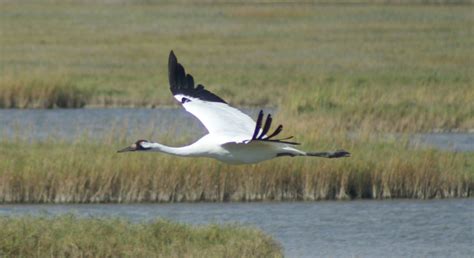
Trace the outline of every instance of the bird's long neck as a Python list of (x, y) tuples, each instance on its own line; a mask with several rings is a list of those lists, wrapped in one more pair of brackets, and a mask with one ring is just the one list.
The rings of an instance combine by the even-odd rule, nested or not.
[(196, 152), (192, 145), (181, 147), (172, 147), (168, 146), (158, 143), (154, 142), (150, 142), (147, 147), (151, 148), (146, 151), (159, 152), (161, 152), (173, 155), (182, 156), (199, 156), (197, 155), (201, 154)]

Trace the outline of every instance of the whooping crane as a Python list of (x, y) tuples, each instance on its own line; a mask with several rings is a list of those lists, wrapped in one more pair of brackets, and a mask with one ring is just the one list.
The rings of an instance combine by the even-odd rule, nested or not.
[(193, 77), (185, 72), (185, 70), (171, 50), (169, 57), (168, 70), (170, 89), (175, 98), (180, 102), (185, 109), (201, 121), (209, 133), (190, 145), (182, 147), (171, 147), (145, 140), (138, 140), (130, 146), (120, 150), (118, 152), (138, 151), (149, 152), (162, 152), (174, 155), (188, 157), (208, 157), (232, 164), (247, 164), (256, 163), (278, 157), (287, 156), (291, 157), (298, 156), (311, 156), (329, 158), (349, 157), (350, 153), (344, 150), (329, 152), (304, 152), (291, 146), (300, 144), (289, 140), (293, 137), (278, 139), (274, 138), (284, 129), (281, 124), (274, 131), (268, 135), (273, 118), (269, 113), (263, 121), (264, 115), (261, 110), (256, 122), (251, 118), (239, 110), (230, 106), (222, 99), (206, 89), (201, 84), (195, 85)]

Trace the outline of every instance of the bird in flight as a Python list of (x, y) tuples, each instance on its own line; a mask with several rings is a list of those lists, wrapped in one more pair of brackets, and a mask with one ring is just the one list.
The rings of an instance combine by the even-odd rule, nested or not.
[(168, 70), (170, 89), (172, 93), (185, 109), (199, 119), (206, 128), (209, 133), (190, 145), (179, 147), (171, 147), (155, 142), (140, 140), (117, 152), (127, 152), (131, 151), (142, 152), (161, 152), (184, 157), (204, 157), (213, 158), (229, 164), (251, 164), (279, 157), (311, 156), (316, 157), (333, 158), (350, 157), (350, 153), (344, 150), (329, 152), (304, 152), (293, 147), (300, 144), (289, 140), (293, 137), (280, 138), (276, 137), (282, 132), (283, 126), (279, 124), (274, 131), (270, 131), (273, 119), (269, 113), (265, 118), (262, 110), (258, 115), (256, 122), (246, 114), (226, 103), (223, 99), (206, 89), (200, 83), (196, 86), (193, 77), (185, 72), (183, 67), (178, 61), (172, 50), (169, 55)]

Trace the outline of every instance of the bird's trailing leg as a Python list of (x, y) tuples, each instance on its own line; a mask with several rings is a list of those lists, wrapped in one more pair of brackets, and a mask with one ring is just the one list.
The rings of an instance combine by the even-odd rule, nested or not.
[(328, 158), (335, 158), (350, 157), (351, 155), (350, 153), (344, 150), (337, 150), (339, 151), (329, 152), (307, 152), (305, 153), (300, 151), (284, 152), (279, 153), (275, 156), (280, 157), (282, 157), (286, 156), (290, 157), (301, 156), (310, 156)]
[(350, 153), (344, 150), (336, 150), (338, 151), (330, 152), (308, 152), (307, 151), (306, 156), (312, 156), (328, 158), (337, 158), (346, 157), (350, 157), (351, 155)]

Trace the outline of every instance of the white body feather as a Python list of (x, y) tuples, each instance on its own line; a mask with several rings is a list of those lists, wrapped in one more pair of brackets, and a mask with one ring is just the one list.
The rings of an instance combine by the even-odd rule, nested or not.
[(187, 146), (176, 148), (165, 146), (158, 143), (143, 143), (144, 147), (151, 148), (151, 151), (161, 152), (165, 152), (173, 155), (187, 157), (204, 157), (213, 158), (229, 164), (249, 164), (256, 163), (274, 158), (280, 153), (290, 153), (295, 156), (302, 155), (306, 153), (282, 143), (251, 141), (248, 143), (241, 143), (231, 142), (223, 143), (218, 140), (219, 137), (215, 137), (211, 134), (208, 134), (192, 144)]

